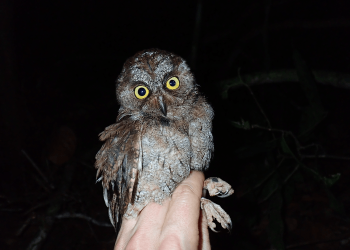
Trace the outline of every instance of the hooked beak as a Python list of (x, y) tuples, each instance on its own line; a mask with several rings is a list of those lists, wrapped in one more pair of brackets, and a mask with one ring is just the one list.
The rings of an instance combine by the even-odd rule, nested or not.
[(167, 107), (163, 100), (163, 98), (164, 97), (160, 96), (158, 97), (158, 101), (160, 109), (164, 115), (165, 116), (167, 116)]

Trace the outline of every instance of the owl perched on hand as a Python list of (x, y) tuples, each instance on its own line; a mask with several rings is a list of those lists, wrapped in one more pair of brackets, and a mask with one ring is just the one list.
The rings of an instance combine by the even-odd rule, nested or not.
[[(116, 93), (120, 108), (116, 123), (109, 126), (100, 135), (100, 140), (106, 141), (96, 156), (97, 181), (102, 181), (104, 199), (109, 211), (109, 216), (112, 224), (116, 228), (120, 225), (122, 217), (133, 218), (150, 202), (161, 203), (172, 195), (173, 191), (183, 180), (189, 176), (191, 170), (203, 171), (208, 168), (213, 150), (212, 121), (214, 113), (212, 108), (198, 91), (198, 86), (195, 82), (194, 77), (186, 63), (182, 58), (171, 53), (156, 49), (150, 49), (138, 53), (127, 60), (117, 80)], [(209, 227), (214, 231), (215, 225), (213, 221), (213, 217), (225, 228), (229, 228), (231, 223), (230, 217), (217, 205), (202, 197), (201, 206), (206, 212)], [(216, 177), (205, 180), (204, 187), (210, 194), (225, 197), (234, 193), (230, 185)]]

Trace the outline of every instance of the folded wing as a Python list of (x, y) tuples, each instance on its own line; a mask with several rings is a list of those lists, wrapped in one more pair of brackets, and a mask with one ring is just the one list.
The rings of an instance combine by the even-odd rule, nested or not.
[(139, 124), (128, 117), (123, 117), (119, 116), (118, 122), (108, 127), (99, 135), (101, 141), (105, 141), (105, 143), (96, 155), (95, 167), (98, 169), (96, 177), (98, 181), (102, 181), (104, 199), (107, 207), (109, 208), (109, 217), (116, 230), (119, 229), (121, 223), (121, 219), (129, 204), (134, 204), (138, 175), (142, 168), (141, 127)]

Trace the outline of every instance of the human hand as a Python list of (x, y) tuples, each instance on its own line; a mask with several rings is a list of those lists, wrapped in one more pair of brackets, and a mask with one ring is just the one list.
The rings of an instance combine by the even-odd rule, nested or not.
[(192, 170), (190, 176), (182, 182), (175, 190), (171, 198), (164, 201), (162, 205), (151, 203), (146, 206), (141, 212), (137, 218), (131, 219), (123, 219), (122, 225), (117, 238), (114, 249), (117, 250), (137, 249), (150, 250), (188, 250), (210, 250), (209, 234), (208, 229), (207, 222), (204, 210), (200, 210), (200, 199), (202, 195), (202, 191), (204, 180), (204, 173)]

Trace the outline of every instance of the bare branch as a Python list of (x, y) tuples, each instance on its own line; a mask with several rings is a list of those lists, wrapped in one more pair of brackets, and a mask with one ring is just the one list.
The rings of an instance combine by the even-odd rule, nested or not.
[(60, 214), (54, 217), (58, 219), (63, 219), (76, 218), (86, 220), (89, 222), (98, 226), (107, 227), (112, 227), (112, 225), (108, 222), (109, 223), (103, 222), (101, 222), (94, 219), (86, 215), (78, 213), (71, 213), (65, 212), (67, 213)]
[[(287, 21), (280, 23), (270, 24), (268, 28), (269, 31), (281, 31), (291, 29), (315, 29), (338, 28), (346, 28), (350, 27), (350, 20), (342, 19), (335, 19), (333, 20), (317, 21), (311, 20), (313, 21), (305, 21), (293, 20)], [(232, 30), (227, 30), (217, 34), (211, 35), (210, 37), (204, 38), (204, 45), (210, 44), (215, 41), (224, 39), (229, 36), (236, 31)], [(262, 30), (258, 28), (250, 31), (241, 36), (237, 41), (238, 43), (242, 43), (247, 41), (253, 39), (261, 34)]]
[(41, 246), (47, 237), (49, 232), (50, 231), (52, 227), (54, 222), (52, 218), (53, 217), (46, 217), (45, 220), (45, 226), (41, 228), (36, 237), (32, 240), (27, 248), (27, 250), (37, 250), (41, 248)]
[[(62, 207), (64, 201), (61, 199), (56, 199), (49, 201), (50, 205), (46, 213), (47, 216), (42, 216), (43, 225), (36, 236), (31, 242), (27, 248), (27, 250), (39, 250), (54, 224), (55, 220), (54, 221), (55, 216)], [(58, 194), (63, 194), (67, 192), (72, 182), (75, 168), (75, 164), (73, 163), (65, 165), (63, 178), (59, 187), (57, 191)]]
[[(254, 94), (249, 85), (244, 82), (240, 75), (240, 69), (238, 69), (238, 74), (240, 81), (243, 85), (247, 87), (254, 100), (256, 104), (259, 109), (259, 110), (264, 117), (266, 121), (267, 122), (270, 129), (271, 129), (271, 124), (268, 118), (260, 104), (256, 98)], [(275, 138), (274, 134), (273, 137)]]
[(35, 217), (36, 216), (31, 216), (27, 218), (27, 219), (19, 229), (16, 234), (16, 236), (20, 236), (23, 232), (28, 226), (28, 224), (29, 226), (31, 222)]
[(323, 155), (301, 155), (302, 158), (310, 158), (314, 159), (319, 158), (329, 159), (344, 160), (350, 160), (350, 157), (339, 156), (331, 155), (321, 154)]
[[(294, 140), (296, 144), (299, 155), (302, 159), (316, 159), (321, 158), (326, 159), (345, 160), (350, 160), (350, 157), (340, 156), (323, 154), (319, 155), (317, 154), (313, 155), (309, 155), (301, 154), (300, 151), (306, 149), (310, 147), (318, 147), (319, 145), (313, 143), (305, 146), (301, 145), (297, 138), (296, 137), (291, 131), (287, 131), (279, 129), (275, 129), (263, 127), (259, 125), (251, 125), (251, 127), (252, 129), (257, 128), (255, 129), (260, 129), (272, 132), (278, 132), (283, 134), (287, 134), (291, 136)], [(287, 158), (288, 158), (288, 156), (284, 156)]]
[[(292, 69), (285, 69), (283, 70), (273, 70), (267, 73), (265, 72), (259, 72), (236, 77), (231, 79), (224, 80), (220, 84), (224, 89), (223, 93), (223, 97), (226, 98), (228, 89), (233, 88), (238, 88), (243, 86), (243, 82), (247, 85), (251, 86), (269, 83), (299, 82), (296, 70)], [(340, 72), (322, 71), (314, 70), (313, 73), (317, 82), (324, 85), (329, 85), (335, 87), (341, 88), (350, 89), (350, 74), (338, 73)]]
[(253, 187), (244, 192), (241, 196), (241, 197), (245, 195), (255, 189), (259, 187), (277, 171), (282, 164), (285, 159), (285, 158), (286, 157), (282, 158), (280, 162), (278, 163), (277, 167), (273, 170), (264, 178)]
[(52, 189), (54, 189), (54, 186), (51, 184), (49, 182), (45, 175), (44, 175), (40, 169), (37, 165), (30, 157), (26, 152), (26, 151), (22, 149), (21, 151), (22, 153), (32, 165), (34, 168), (39, 174), (43, 179), (50, 187)]

